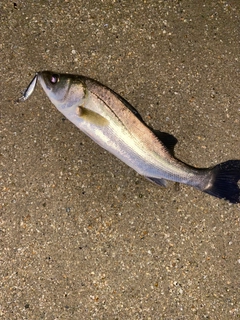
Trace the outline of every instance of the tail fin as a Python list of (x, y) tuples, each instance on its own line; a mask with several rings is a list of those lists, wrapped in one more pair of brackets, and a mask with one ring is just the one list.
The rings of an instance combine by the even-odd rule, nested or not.
[(222, 198), (231, 202), (232, 203), (240, 203), (240, 160), (229, 160), (229, 161), (221, 163), (217, 165), (211, 169), (211, 185), (202, 191), (209, 194), (219, 198)]

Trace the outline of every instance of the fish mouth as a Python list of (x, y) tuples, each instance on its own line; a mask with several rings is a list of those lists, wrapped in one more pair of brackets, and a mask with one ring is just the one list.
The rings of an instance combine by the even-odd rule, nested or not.
[(59, 85), (58, 84), (60, 80), (60, 74), (55, 72), (49, 71), (41, 71), (37, 73), (38, 75), (38, 79), (41, 85), (44, 90), (46, 89), (49, 91), (53, 91), (55, 85)]
[(55, 73), (47, 71), (38, 71), (40, 72), (36, 72), (35, 75), (31, 81), (28, 86), (24, 91), (22, 95), (17, 101), (17, 102), (21, 102), (25, 101), (31, 96), (34, 91), (38, 81), (39, 81), (41, 85), (44, 89), (45, 86), (47, 90), (51, 91), (52, 89), (52, 85), (58, 82), (60, 77), (59, 76), (57, 73)]

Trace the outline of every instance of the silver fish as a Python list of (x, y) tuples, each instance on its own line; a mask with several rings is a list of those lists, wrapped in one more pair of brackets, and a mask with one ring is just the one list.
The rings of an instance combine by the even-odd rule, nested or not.
[(171, 142), (172, 146), (168, 147), (164, 134), (157, 133), (146, 125), (138, 112), (127, 101), (110, 89), (94, 80), (80, 75), (61, 74), (48, 71), (43, 71), (36, 74), (25, 93), (22, 100), (26, 100), (32, 93), (38, 80), (46, 94), (51, 101), (60, 112), (99, 145), (114, 155), (147, 179), (159, 185), (166, 185), (166, 180), (174, 181), (192, 186), (204, 192), (219, 198), (225, 199), (233, 203), (240, 203), (240, 190), (239, 186), (240, 174), (240, 160), (230, 160), (210, 168), (196, 168), (184, 163), (176, 158), (173, 154), (172, 149), (174, 142)]

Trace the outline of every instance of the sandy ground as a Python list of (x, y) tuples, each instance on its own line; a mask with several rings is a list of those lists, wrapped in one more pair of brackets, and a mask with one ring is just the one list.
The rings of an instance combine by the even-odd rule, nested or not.
[(96, 79), (118, 92), (136, 107), (147, 123), (156, 129), (171, 133), (179, 140), (175, 154), (187, 163), (201, 167), (207, 167), (229, 159), (240, 159), (240, 89), (240, 24), (240, 2), (236, 0), (191, 1), (187, 0), (157, 1), (77, 1), (73, 0), (41, 1), (4, 1), (0, 3), (1, 108), (0, 113), (0, 242), (0, 319), (155, 319), (173, 320), (212, 319), (240, 319), (240, 215), (239, 206), (217, 199), (186, 186), (169, 183), (167, 188), (161, 188), (149, 182), (99, 147), (62, 116), (51, 104), (39, 85), (29, 100), (21, 104), (14, 103), (26, 87), (36, 71), (45, 70), (82, 74)]

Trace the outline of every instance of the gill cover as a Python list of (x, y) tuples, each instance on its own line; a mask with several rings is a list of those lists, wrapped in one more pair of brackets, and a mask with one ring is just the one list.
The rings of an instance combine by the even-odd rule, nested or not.
[(54, 73), (50, 71), (44, 71), (38, 73), (38, 79), (44, 91), (51, 101), (58, 109), (71, 107), (76, 106), (85, 98), (86, 92), (82, 80), (81, 83), (78, 81), (83, 79), (79, 76), (75, 75), (61, 74)]

